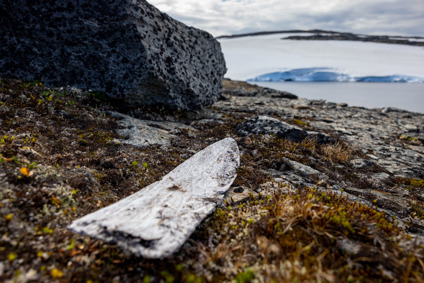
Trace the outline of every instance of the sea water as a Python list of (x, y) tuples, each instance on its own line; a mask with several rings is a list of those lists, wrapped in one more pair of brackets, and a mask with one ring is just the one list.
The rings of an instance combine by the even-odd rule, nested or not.
[(372, 83), (322, 82), (250, 82), (261, 86), (292, 93), (300, 97), (311, 99), (323, 99), (328, 102), (343, 103), (347, 103), (351, 106), (361, 106), (369, 108), (373, 108), (394, 107), (414, 112), (424, 113), (424, 83)]

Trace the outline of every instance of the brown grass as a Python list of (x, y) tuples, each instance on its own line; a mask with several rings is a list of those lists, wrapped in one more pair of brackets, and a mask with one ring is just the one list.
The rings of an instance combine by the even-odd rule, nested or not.
[(344, 163), (352, 158), (352, 156), (354, 151), (351, 146), (343, 142), (336, 142), (338, 143), (325, 145), (322, 147), (323, 157), (328, 161), (334, 163)]
[(220, 231), (210, 229), (208, 233), (217, 233), (218, 244), (212, 247), (204, 245), (201, 252), (206, 256), (208, 264), (215, 270), (217, 278), (231, 278), (248, 270), (261, 282), (346, 282), (383, 280), (388, 281), (407, 278), (411, 282), (419, 282), (424, 273), (422, 264), (424, 248), (415, 243), (382, 213), (363, 205), (350, 202), (343, 197), (332, 194), (323, 193), (314, 189), (305, 189), (299, 193), (289, 192), (284, 185), (276, 184), (281, 189), (271, 196), (265, 197), (234, 207), (218, 210), (211, 221), (220, 227)]

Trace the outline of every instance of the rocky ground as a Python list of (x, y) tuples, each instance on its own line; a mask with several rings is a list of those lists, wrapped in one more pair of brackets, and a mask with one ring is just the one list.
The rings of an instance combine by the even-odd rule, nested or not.
[[(161, 107), (132, 109), (127, 115), (117, 112), (118, 107), (100, 93), (86, 93), (71, 89), (48, 89), (38, 82), (26, 82), (1, 79), (0, 87), (0, 280), (4, 282), (52, 281), (65, 282), (263, 282), (277, 281), (356, 282), (422, 282), (424, 275), (424, 168), (424, 115), (392, 108), (372, 109), (297, 98), (291, 94), (258, 87), (235, 81), (224, 80), (224, 93), (220, 101), (200, 111), (175, 111)], [(158, 180), (196, 152), (229, 135), (236, 140), (240, 148), (241, 162), (237, 177), (225, 200), (213, 214), (204, 221), (177, 254), (162, 260), (147, 260), (126, 254), (116, 246), (70, 233), (65, 227), (74, 220), (115, 202)]]
[[(347, 143), (360, 152), (359, 157), (349, 160), (349, 166), (337, 166), (337, 171), (324, 164), (319, 166), (320, 160), (313, 157), (308, 157), (308, 161), (328, 183), (334, 184), (333, 190), (339, 190), (343, 188), (346, 193), (359, 198), (362, 202), (370, 204), (372, 202), (389, 214), (404, 220), (413, 225), (408, 225), (410, 232), (414, 231), (424, 237), (424, 222), (412, 219), (415, 214), (423, 215), (421, 203), (424, 199), (424, 191), (407, 186), (401, 186), (406, 183), (422, 184), (424, 176), (424, 133), (423, 114), (413, 113), (395, 108), (369, 109), (362, 107), (350, 107), (344, 103), (337, 104), (318, 100), (298, 99), (294, 100), (282, 99), (275, 99), (276, 96), (256, 95), (254, 93), (250, 96), (236, 95), (231, 96), (228, 101), (221, 101), (214, 106), (225, 111), (236, 111), (241, 108), (246, 112), (278, 118), (283, 121), (292, 121), (302, 128), (324, 133), (334, 136), (339, 140)], [(300, 183), (307, 182), (308, 178), (299, 178)], [(412, 212), (411, 207), (420, 207), (418, 211)]]

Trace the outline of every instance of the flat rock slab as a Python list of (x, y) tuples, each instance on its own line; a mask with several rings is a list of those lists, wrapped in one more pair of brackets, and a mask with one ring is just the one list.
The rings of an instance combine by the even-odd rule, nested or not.
[(184, 129), (193, 132), (197, 131), (195, 128), (179, 123), (163, 121), (164, 122), (142, 120), (123, 114), (116, 112), (109, 112), (113, 116), (120, 119), (117, 123), (122, 127), (116, 130), (119, 134), (127, 138), (119, 141), (126, 144), (130, 144), (138, 147), (142, 147), (155, 144), (162, 145), (170, 145), (171, 138), (175, 137), (172, 133), (176, 131)]
[(147, 258), (162, 258), (170, 255), (180, 248), (203, 219), (214, 210), (218, 201), (222, 200), (224, 194), (230, 187), (236, 177), (236, 170), (240, 163), (239, 150), (236, 142), (231, 138), (226, 138), (202, 150), (180, 165), (160, 180), (148, 186), (136, 193), (114, 204), (74, 221), (68, 228), (75, 233), (86, 235), (116, 244), (125, 250), (137, 255)]
[(120, 99), (123, 108), (133, 108), (141, 105), (164, 104), (174, 108), (187, 109), (199, 108), (217, 101), (222, 91), (222, 80), (226, 70), (225, 62), (219, 42), (206, 32), (186, 25), (170, 17), (143, 0), (113, 0), (109, 1), (73, 0), (65, 1), (17, 0), (15, 1), (0, 1), (0, 74), (5, 77), (11, 77), (30, 81), (39, 80), (48, 86), (61, 87), (71, 86), (83, 89), (104, 92), (115, 98)]

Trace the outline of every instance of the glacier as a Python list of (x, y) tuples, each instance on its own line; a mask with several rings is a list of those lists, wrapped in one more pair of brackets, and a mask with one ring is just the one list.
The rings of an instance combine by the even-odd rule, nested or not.
[(314, 67), (310, 68), (300, 68), (279, 72), (268, 73), (247, 79), (247, 81), (254, 82), (285, 82), (289, 81), (298, 82), (392, 82), (415, 83), (424, 83), (424, 77), (401, 75), (373, 76), (354, 76), (341, 72), (336, 69), (325, 67)]
[(282, 40), (283, 34), (273, 34), (260, 36), (250, 36), (235, 38), (223, 38), (219, 39), (228, 69), (226, 77), (236, 80), (267, 81), (290, 81), (307, 82), (311, 81), (320, 82), (409, 82), (424, 83), (424, 48), (419, 46), (352, 41), (322, 40), (311, 41), (301, 40)]

